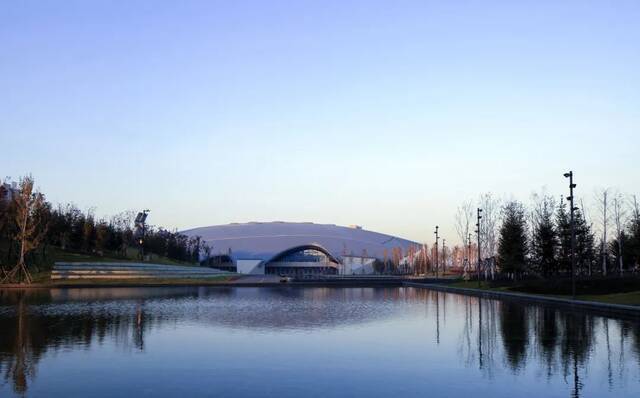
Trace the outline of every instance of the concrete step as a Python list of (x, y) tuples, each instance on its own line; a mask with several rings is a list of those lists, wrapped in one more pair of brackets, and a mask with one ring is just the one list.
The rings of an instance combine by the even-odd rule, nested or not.
[(57, 262), (54, 264), (54, 268), (65, 267), (97, 267), (112, 268), (110, 267), (118, 268), (122, 267), (133, 268), (169, 268), (192, 269), (196, 270), (199, 269), (210, 269), (206, 267), (194, 266), (172, 265), (163, 264), (143, 263), (135, 263), (123, 262), (119, 263), (101, 262), (90, 263), (86, 262)]
[(186, 266), (176, 266), (160, 264), (136, 263), (94, 263), (76, 262), (72, 263), (60, 262), (55, 264), (51, 276), (52, 279), (130, 279), (134, 278), (138, 279), (143, 278), (204, 278), (217, 276), (227, 274), (227, 272), (204, 267)]
[(195, 278), (200, 279), (213, 278), (225, 274), (207, 275), (200, 275), (178, 274), (163, 273), (155, 275), (149, 274), (138, 274), (120, 275), (100, 274), (78, 275), (51, 275), (52, 280), (81, 279), (119, 279), (117, 280), (126, 279), (156, 279), (160, 278), (167, 279), (193, 279)]
[(120, 268), (112, 267), (57, 267), (52, 271), (63, 272), (72, 272), (93, 271), (116, 272), (124, 271), (131, 272), (177, 272), (190, 273), (205, 274), (220, 273), (221, 271), (212, 269), (208, 270), (202, 270), (198, 269), (194, 270), (190, 269), (170, 268), (138, 268), (118, 267)]
[(224, 273), (199, 273), (185, 272), (167, 271), (163, 272), (147, 271), (141, 271), (119, 270), (113, 271), (91, 270), (79, 270), (77, 271), (52, 271), (51, 275), (67, 276), (76, 275), (162, 275), (166, 274), (179, 275), (210, 276), (216, 276)]

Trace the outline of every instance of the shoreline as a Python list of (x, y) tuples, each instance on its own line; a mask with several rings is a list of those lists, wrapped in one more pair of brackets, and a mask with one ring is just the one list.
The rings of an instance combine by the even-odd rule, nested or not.
[(640, 305), (633, 305), (610, 303), (588, 300), (583, 300), (536, 294), (450, 286), (448, 285), (456, 280), (431, 278), (416, 280), (397, 277), (353, 278), (283, 282), (268, 280), (242, 280), (243, 278), (226, 277), (226, 280), (213, 279), (209, 281), (205, 280), (132, 280), (124, 281), (113, 280), (107, 281), (103, 280), (97, 281), (88, 280), (80, 282), (33, 283), (28, 285), (24, 284), (10, 284), (0, 285), (0, 290), (18, 290), (67, 289), (80, 288), (84, 289), (113, 288), (182, 287), (311, 287), (337, 288), (394, 287), (411, 287), (479, 297), (539, 303), (576, 309), (585, 309), (610, 314), (631, 315), (635, 317), (640, 317)]
[(448, 284), (456, 281), (450, 278), (441, 278), (437, 279), (432, 277), (412, 278), (396, 275), (380, 275), (359, 277), (349, 276), (344, 276), (332, 278), (315, 279), (281, 282), (278, 277), (261, 275), (222, 274), (222, 275), (206, 278), (152, 278), (94, 279), (87, 278), (50, 280), (46, 282), (36, 282), (29, 284), (0, 284), (0, 289), (37, 289), (70, 288), (78, 287), (85, 288), (120, 287), (159, 287), (182, 286), (224, 286), (239, 287), (248, 286), (252, 287), (273, 286), (298, 286), (331, 287), (335, 286), (348, 287), (379, 287), (383, 286), (396, 287), (402, 287), (404, 282), (410, 281), (424, 283), (433, 283)]
[(404, 282), (402, 286), (427, 289), (478, 297), (498, 299), (506, 299), (516, 301), (536, 302), (542, 304), (547, 304), (572, 309), (585, 309), (602, 313), (622, 315), (630, 315), (640, 318), (640, 306), (600, 302), (596, 301), (578, 300), (573, 299), (526, 293), (514, 292), (508, 292), (484, 289), (465, 288), (436, 284), (409, 282)]
[(177, 280), (140, 279), (136, 280), (105, 280), (93, 281), (88, 279), (81, 282), (64, 282), (21, 284), (8, 284), (0, 285), (0, 290), (5, 289), (45, 289), (68, 288), (102, 288), (125, 287), (183, 287), (187, 286), (192, 287), (264, 287), (285, 286), (308, 287), (402, 287), (405, 280), (401, 278), (375, 278), (357, 279), (353, 278), (339, 279), (280, 282), (272, 279), (259, 281), (248, 279), (239, 278), (237, 279), (225, 280), (213, 279), (209, 281), (200, 279), (196, 281), (187, 279)]

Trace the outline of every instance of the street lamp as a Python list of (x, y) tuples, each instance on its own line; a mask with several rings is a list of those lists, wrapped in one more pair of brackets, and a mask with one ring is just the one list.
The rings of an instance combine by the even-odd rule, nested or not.
[(480, 234), (480, 224), (482, 209), (478, 208), (477, 209), (477, 224), (476, 222), (477, 246), (478, 255), (477, 262), (477, 273), (478, 287), (480, 287), (481, 286), (480, 281), (480, 267), (481, 255)]
[(146, 219), (150, 210), (146, 209), (141, 212), (139, 212), (135, 220), (135, 225), (141, 230), (141, 235), (139, 240), (140, 248), (140, 256), (142, 261), (144, 261), (144, 245), (146, 229)]
[(576, 246), (575, 237), (575, 228), (574, 211), (578, 209), (574, 205), (574, 195), (573, 190), (577, 185), (573, 183), (573, 171), (568, 172), (563, 174), (565, 178), (569, 178), (569, 184), (570, 196), (567, 197), (570, 203), (570, 218), (571, 240), (571, 274), (572, 292), (572, 296), (575, 300), (575, 244)]

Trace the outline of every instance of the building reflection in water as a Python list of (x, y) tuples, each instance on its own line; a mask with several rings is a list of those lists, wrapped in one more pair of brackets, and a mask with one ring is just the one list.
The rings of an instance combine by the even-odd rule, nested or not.
[[(404, 319), (418, 319), (428, 328), (433, 328), (431, 342), (424, 340), (422, 346), (430, 350), (444, 349), (452, 335), (454, 349), (450, 354), (458, 357), (458, 365), (480, 372), (482, 379), (490, 382), (505, 370), (517, 375), (533, 365), (549, 380), (561, 375), (574, 397), (581, 396), (585, 379), (597, 361), (606, 360), (606, 379), (610, 389), (640, 375), (628, 375), (627, 366), (631, 362), (640, 368), (640, 328), (637, 321), (598, 316), (585, 312), (563, 310), (551, 307), (485, 299), (412, 288), (279, 288), (143, 288), (20, 290), (0, 290), (0, 373), (16, 394), (26, 394), (30, 381), (37, 377), (38, 364), (45, 355), (67, 349), (88, 350), (92, 345), (110, 341), (120, 350), (145, 353), (145, 334), (166, 325), (188, 322), (232, 329), (255, 330), (283, 333), (293, 330), (331, 329)], [(402, 334), (385, 338), (403, 339)], [(603, 351), (596, 357), (597, 349)]]

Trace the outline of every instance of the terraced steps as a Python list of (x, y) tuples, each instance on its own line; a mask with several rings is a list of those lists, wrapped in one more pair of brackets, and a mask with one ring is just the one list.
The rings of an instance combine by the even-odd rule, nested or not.
[(70, 279), (137, 279), (148, 278), (152, 279), (159, 278), (201, 278), (216, 277), (228, 274), (227, 272), (204, 267), (163, 265), (159, 264), (137, 263), (99, 263), (77, 262), (59, 262), (55, 264), (51, 274), (51, 279), (59, 280)]

